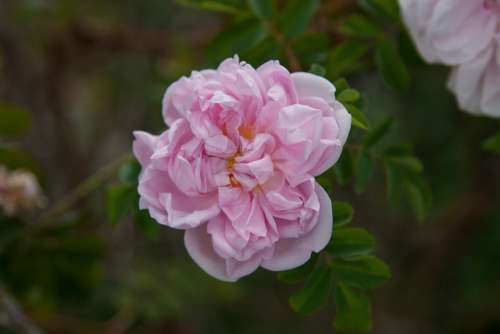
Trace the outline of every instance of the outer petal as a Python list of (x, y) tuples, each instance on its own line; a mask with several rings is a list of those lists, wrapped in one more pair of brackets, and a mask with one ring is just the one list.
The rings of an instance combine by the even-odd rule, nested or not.
[(427, 36), (431, 41), (437, 55), (442, 63), (450, 65), (461, 64), (472, 60), (486, 48), (491, 45), (498, 19), (494, 12), (485, 8), (482, 1), (458, 0), (443, 0), (438, 2), (434, 9), (432, 17), (429, 23)]
[(294, 239), (286, 239), (278, 241), (275, 246), (275, 252), (272, 258), (263, 261), (262, 266), (268, 270), (277, 271), (288, 270), (299, 266), (305, 263), (310, 257), (312, 251), (319, 252), (327, 245), (331, 237), (332, 232), (333, 220), (331, 200), (326, 192), (320, 185), (316, 183), (316, 191), (320, 204), (320, 212), (316, 226), (307, 235)]
[(436, 62), (438, 58), (435, 51), (426, 35), (429, 24), (434, 8), (439, 0), (399, 0), (401, 10), (403, 19), (416, 45), (419, 52), (426, 61), (431, 63)]
[(316, 75), (310, 73), (304, 72), (296, 72), (291, 74), (292, 79), (295, 85), (299, 99), (307, 97), (319, 97), (323, 99), (332, 106), (335, 101), (335, 93), (336, 89), (332, 83), (326, 79)]
[(496, 117), (500, 117), (500, 66), (494, 61), (492, 61), (489, 66), (487, 70), (484, 82), (481, 100), (481, 109), (483, 113), (489, 116)]
[(197, 264), (206, 272), (210, 275), (220, 280), (224, 281), (233, 282), (237, 280), (237, 277), (229, 277), (226, 272), (226, 267), (225, 260), (216, 254), (213, 248), (211, 238), (206, 229), (206, 225), (202, 225), (194, 229), (190, 229), (185, 232), (184, 239), (185, 246), (189, 254), (195, 262)]
[(481, 99), (483, 83), (488, 66), (492, 61), (492, 49), (486, 50), (473, 61), (461, 65), (454, 68), (451, 73), (448, 84), (449, 89), (456, 95), (460, 108), (468, 112), (475, 114), (479, 114), (481, 111)]
[(135, 138), (133, 145), (133, 150), (134, 154), (142, 166), (146, 166), (150, 164), (150, 160), (153, 153), (156, 142), (158, 137), (142, 131), (134, 131), (133, 134)]
[(243, 261), (239, 261), (232, 259), (225, 259), (217, 254), (214, 250), (211, 237), (207, 232), (206, 224), (193, 229), (190, 229), (185, 232), (184, 240), (187, 251), (194, 261), (206, 272), (217, 279), (229, 282), (235, 282), (240, 278), (248, 275), (255, 271), (259, 266), (263, 258), (267, 258), (272, 254), (273, 248), (265, 249), (255, 254), (247, 260)]
[(451, 65), (458, 65), (472, 60), (484, 50), (491, 45), (498, 20), (496, 13), (492, 10), (484, 7), (484, 1), (456, 0), (399, 0), (400, 5), (405, 23), (420, 53), (427, 62)]
[(340, 102), (335, 102), (333, 106), (336, 121), (337, 121), (339, 129), (339, 133), (338, 138), (341, 141), (342, 145), (346, 142), (350, 132), (351, 126), (352, 118), (350, 114)]

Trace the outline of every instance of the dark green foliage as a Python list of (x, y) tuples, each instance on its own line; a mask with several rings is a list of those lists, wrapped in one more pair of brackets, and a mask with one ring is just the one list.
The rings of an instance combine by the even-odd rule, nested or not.
[(335, 79), (352, 71), (358, 65), (360, 60), (369, 50), (369, 45), (365, 42), (353, 40), (348, 40), (343, 42), (332, 49), (328, 56), (328, 60), (326, 65), (328, 77), (331, 79)]
[(273, 13), (273, 1), (271, 0), (247, 0), (248, 4), (248, 5), (254, 14), (256, 16), (261, 19), (266, 20), (270, 19), (272, 17)]
[(286, 2), (286, 5), (277, 21), (277, 28), (288, 38), (296, 38), (302, 35), (305, 31), (311, 19), (320, 5), (320, 0), (291, 0)]
[(363, 38), (368, 39), (377, 37), (381, 32), (379, 28), (376, 23), (372, 22), (369, 18), (363, 15), (358, 14), (354, 14), (347, 18), (340, 27), (339, 31), (345, 35), (350, 36), (356, 38)]
[(358, 194), (364, 192), (370, 180), (374, 173), (374, 165), (373, 161), (369, 155), (366, 151), (361, 151), (358, 156), (356, 167), (356, 175), (355, 190)]
[(372, 235), (362, 228), (341, 228), (334, 232), (331, 242), (327, 247), (327, 251), (333, 256), (337, 256), (343, 258), (349, 258), (367, 254), (373, 251), (375, 245), (375, 241)]
[(483, 149), (487, 150), (488, 151), (496, 153), (500, 153), (500, 132), (498, 132), (498, 133), (484, 141), (482, 145)]
[(399, 8), (396, 0), (359, 0), (358, 2), (363, 9), (377, 17), (392, 23), (397, 23), (399, 16)]
[(237, 22), (218, 34), (208, 47), (206, 51), (208, 56), (214, 63), (218, 63), (222, 59), (229, 57), (231, 57), (236, 54), (245, 52), (256, 46), (267, 38), (267, 31), (261, 21), (255, 18), (250, 18)]
[(331, 277), (332, 273), (330, 267), (326, 265), (318, 265), (313, 271), (306, 282), (303, 289), (290, 297), (289, 301), (292, 308), (297, 312), (304, 314), (309, 314), (321, 308), (326, 302), (329, 296), (332, 286), (332, 281)]
[(160, 227), (158, 223), (151, 218), (148, 211), (139, 209), (138, 179), (141, 168), (137, 161), (132, 160), (122, 165), (118, 171), (118, 178), (120, 183), (112, 185), (107, 189), (106, 207), (107, 217), (110, 223), (115, 224), (119, 223), (123, 219), (131, 216), (136, 227), (145, 235), (151, 239), (157, 239)]
[(406, 90), (410, 83), (410, 75), (406, 66), (397, 49), (395, 44), (390, 41), (383, 40), (378, 43), (375, 56), (377, 66), (386, 84), (393, 88), (400, 90)]
[(244, 0), (175, 0), (180, 4), (194, 8), (202, 10), (206, 10), (218, 12), (235, 15), (240, 15), (244, 14), (246, 9)]
[(311, 73), (320, 76), (324, 76), (326, 73), (326, 69), (322, 66), (318, 64), (314, 63), (313, 63), (310, 68), (309, 71)]
[(335, 291), (336, 316), (334, 322), (334, 326), (338, 331), (355, 332), (366, 332), (370, 331), (372, 326), (371, 311), (371, 303), (366, 293), (362, 291), (359, 291), (350, 287), (347, 284), (339, 283)]
[[(334, 278), (339, 281), (344, 282), (361, 289), (368, 290), (377, 288), (390, 278), (390, 271), (387, 265), (379, 259), (373, 256), (365, 256), (367, 257), (356, 258), (352, 260), (336, 259), (333, 261), (331, 267)], [(362, 238), (360, 235), (358, 238)]]
[(0, 137), (5, 136), (19, 136), (24, 134), (29, 127), (31, 123), (31, 114), (25, 109), (13, 104), (0, 102)]
[(352, 207), (349, 203), (345, 202), (334, 201), (333, 204), (333, 215), (334, 227), (336, 228), (341, 227), (348, 224), (352, 221), (354, 215), (354, 211)]

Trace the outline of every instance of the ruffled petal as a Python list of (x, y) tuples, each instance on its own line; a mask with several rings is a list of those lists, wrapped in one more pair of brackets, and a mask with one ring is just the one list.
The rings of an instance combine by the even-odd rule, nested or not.
[(327, 245), (331, 237), (333, 224), (332, 207), (330, 198), (323, 188), (318, 184), (316, 184), (316, 191), (320, 204), (320, 210), (315, 227), (307, 234), (295, 239), (287, 239), (279, 240), (275, 245), (274, 255), (270, 258), (263, 261), (262, 266), (268, 270), (277, 271), (288, 270), (304, 264), (310, 257), (312, 251), (319, 252)]

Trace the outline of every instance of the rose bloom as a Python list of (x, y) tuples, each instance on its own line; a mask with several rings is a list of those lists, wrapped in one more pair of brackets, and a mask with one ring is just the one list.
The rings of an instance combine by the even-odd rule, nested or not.
[(500, 117), (500, 1), (496, 0), (399, 0), (404, 21), (422, 57), (428, 62), (452, 66), (448, 87), (457, 97), (459, 105), (462, 109), (471, 113)]
[(350, 131), (351, 117), (344, 107), (335, 100), (335, 87), (324, 78), (308, 73), (290, 73), (276, 61), (270, 61), (256, 69), (235, 57), (223, 61), (216, 70), (196, 71), (172, 84), (167, 90), (163, 102), (163, 117), (169, 129), (158, 136), (139, 131), (135, 132), (134, 152), (143, 167), (139, 179), (140, 207), (149, 210), (150, 215), (161, 224), (185, 231), (184, 243), (192, 259), (211, 276), (225, 281), (234, 281), (253, 272), (260, 266), (273, 271), (287, 270), (304, 264), (310, 257), (312, 252), (319, 252), (328, 244), (332, 231), (332, 206), (329, 196), (313, 178), (328, 169), (337, 161)]

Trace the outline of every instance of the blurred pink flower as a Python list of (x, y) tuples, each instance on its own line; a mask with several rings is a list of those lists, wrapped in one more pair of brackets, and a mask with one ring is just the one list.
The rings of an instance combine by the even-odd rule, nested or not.
[(448, 86), (456, 96), (461, 108), (471, 113), (500, 117), (500, 1), (496, 0), (399, 0), (404, 20), (421, 56), (428, 62), (453, 66)]
[(45, 201), (44, 197), (35, 176), (30, 172), (22, 170), (8, 171), (4, 166), (0, 166), (0, 207), (5, 215), (11, 216), (18, 214), (22, 210), (30, 210), (43, 205)]
[(134, 151), (143, 168), (139, 179), (140, 207), (148, 209), (152, 217), (162, 224), (185, 231), (185, 246), (195, 262), (209, 274), (221, 280), (234, 281), (253, 272), (260, 266), (275, 271), (290, 269), (304, 264), (313, 252), (320, 252), (329, 241), (332, 233), (332, 206), (327, 193), (315, 182), (314, 177), (324, 172), (338, 160), (350, 129), (351, 117), (344, 107), (335, 100), (335, 87), (324, 78), (308, 73), (290, 73), (276, 61), (270, 61), (256, 69), (234, 57), (224, 61), (217, 69), (193, 72), (189, 78), (183, 77), (168, 88), (163, 103), (163, 116), (170, 128), (158, 136), (139, 131), (135, 132)]

